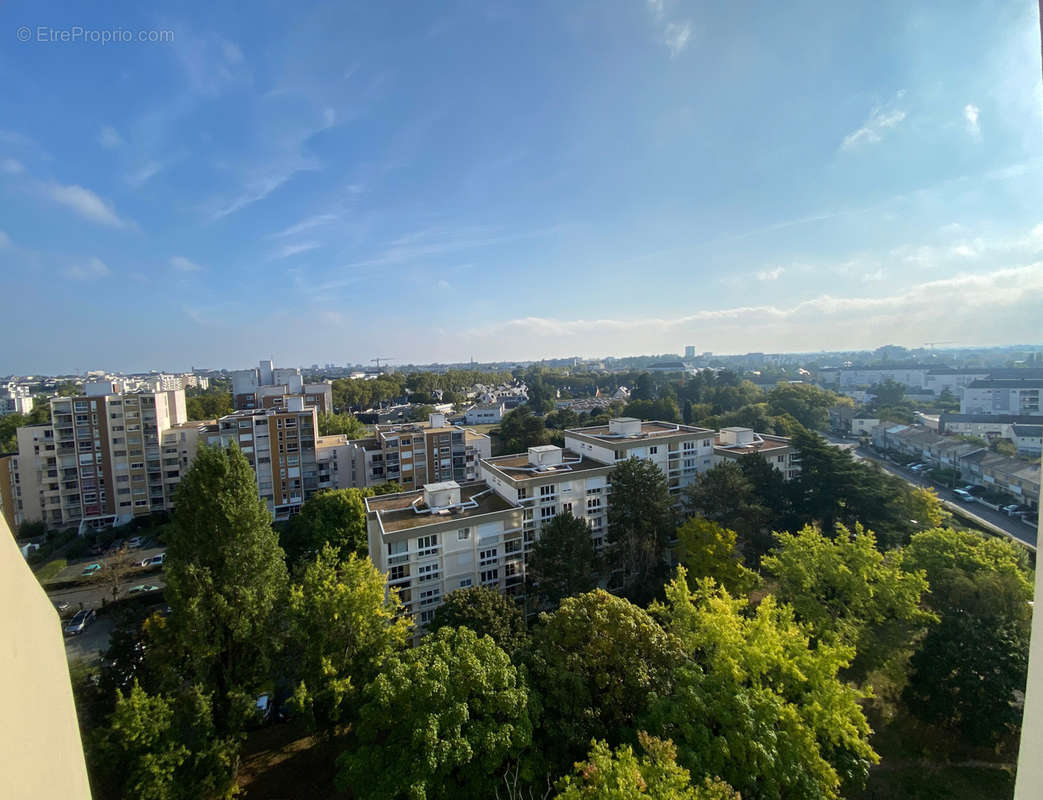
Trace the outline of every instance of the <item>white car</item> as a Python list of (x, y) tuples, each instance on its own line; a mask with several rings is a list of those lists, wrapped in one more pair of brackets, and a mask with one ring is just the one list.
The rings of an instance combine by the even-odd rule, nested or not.
[(954, 493), (960, 501), (967, 502), (967, 503), (976, 502), (976, 498), (968, 492), (962, 489), (955, 489)]
[(165, 552), (143, 559), (139, 564), (143, 567), (162, 566), (165, 561)]

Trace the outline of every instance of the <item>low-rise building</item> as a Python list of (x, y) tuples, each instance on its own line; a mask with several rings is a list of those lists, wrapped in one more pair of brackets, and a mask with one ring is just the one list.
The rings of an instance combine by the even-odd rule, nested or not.
[(502, 420), (503, 416), (506, 411), (506, 407), (504, 403), (500, 403), (477, 405), (470, 407), (465, 413), (465, 420), (467, 425), (499, 424)]
[(1016, 423), (1011, 426), (1012, 430), (1012, 439), (1018, 452), (1021, 454), (1039, 458), (1043, 452), (1043, 424), (1026, 424)]
[(961, 405), (961, 414), (986, 415), (990, 414), (1039, 416), (1043, 414), (1040, 400), (1043, 389), (1043, 378), (1029, 378), (992, 378), (976, 380), (968, 384), (964, 390)]
[(789, 437), (758, 433), (749, 428), (737, 427), (727, 427), (721, 429), (717, 434), (714, 441), (713, 455), (715, 464), (731, 461), (735, 462), (744, 456), (755, 455), (780, 472), (787, 481), (797, 477), (801, 471), (799, 451), (794, 447)]

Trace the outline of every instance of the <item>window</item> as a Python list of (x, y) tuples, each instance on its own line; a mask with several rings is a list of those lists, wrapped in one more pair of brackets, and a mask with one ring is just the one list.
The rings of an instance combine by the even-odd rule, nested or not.
[(776, 459), (777, 463), (783, 463), (785, 459), (785, 457), (780, 455)]
[(463, 541), (469, 539), (470, 533), (470, 528), (461, 528), (457, 532), (458, 541)]
[(601, 505), (601, 497), (593, 497), (588, 499), (587, 504), (587, 508), (588, 512), (600, 511)]
[(480, 579), (483, 584), (498, 582), (498, 569), (491, 569), (489, 570), (485, 570), (480, 573)]
[(495, 565), (498, 557), (498, 552), (497, 548), (493, 548), (484, 550), (479, 552), (480, 566), (486, 566)]
[(625, 451), (621, 450), (614, 450), (614, 456), (615, 460), (623, 460), (625, 456)]
[(472, 578), (464, 578), (459, 581), (459, 588), (467, 588), (472, 586), (473, 582)]
[(387, 543), (388, 561), (389, 565), (403, 562), (408, 560), (408, 541), (400, 541), (398, 542), (391, 542)]
[(540, 508), (541, 516), (541, 521), (545, 521), (555, 516), (555, 512), (556, 510), (554, 506), (545, 506)]
[(556, 487), (553, 485), (544, 485), (540, 487), (540, 494), (541, 498), (549, 498), (554, 496)]
[(440, 568), (438, 564), (426, 564), (418, 567), (417, 572), (419, 582), (423, 582), (440, 579)]
[(512, 554), (521, 552), (521, 547), (522, 543), (521, 540), (515, 539), (505, 543), (505, 554)]
[(422, 557), (429, 556), (437, 554), (438, 550), (438, 535), (430, 535), (417, 538), (417, 556)]
[(573, 514), (573, 503), (562, 503), (562, 514)]
[(650, 446), (649, 449), (649, 454), (652, 455), (656, 455), (658, 452), (658, 446)]
[(428, 625), (433, 621), (434, 617), (434, 610), (425, 610), (420, 613), (420, 623), (423, 625)]
[(433, 588), (432, 589), (426, 590), (420, 592), (420, 605), (421, 607), (434, 605), (440, 601), (440, 588)]

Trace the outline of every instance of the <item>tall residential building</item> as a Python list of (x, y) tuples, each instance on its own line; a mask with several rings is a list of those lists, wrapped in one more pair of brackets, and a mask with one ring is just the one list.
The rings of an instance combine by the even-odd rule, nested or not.
[(286, 397), (303, 396), (305, 406), (315, 406), (320, 413), (330, 413), (333, 409), (331, 383), (305, 384), (299, 368), (275, 368), (271, 360), (262, 360), (258, 368), (236, 371), (231, 374), (232, 382), (233, 406), (236, 410), (245, 410), (286, 406)]
[(285, 519), (298, 511), (302, 503), (319, 489), (319, 468), (316, 456), (316, 446), (318, 439), (317, 408), (306, 405), (302, 396), (287, 397), (285, 406), (242, 410), (220, 418), (217, 422), (206, 426), (198, 438), (205, 444), (227, 446), (234, 442), (247, 458), (255, 472), (259, 497), (266, 502), (276, 519)]
[(12, 413), (29, 414), (32, 410), (34, 403), (34, 399), (27, 385), (10, 382), (5, 386), (0, 387), (0, 416), (4, 416)]
[(98, 527), (128, 521), (134, 517), (170, 507), (174, 487), (180, 478), (182, 463), (166, 432), (186, 422), (184, 391), (121, 394), (114, 383), (87, 383), (85, 396), (51, 398), (51, 423), (24, 427), (17, 430), (18, 456), (10, 461), (15, 522), (41, 520), (50, 527)]
[(549, 445), (529, 448), (528, 453), (480, 459), (480, 481), (465, 482), (441, 479), (402, 493), (366, 498), (370, 558), (388, 574), (389, 584), (399, 589), (405, 607), (419, 625), (426, 625), (447, 593), (467, 586), (486, 585), (517, 597), (524, 592), (527, 557), (544, 523), (563, 511), (587, 522), (595, 547), (604, 547), (613, 468), (620, 462), (634, 456), (654, 462), (666, 474), (674, 495), (702, 472), (712, 467), (714, 432), (699, 427), (621, 418), (604, 425), (565, 431), (565, 448)]
[(695, 346), (689, 345), (685, 347), (685, 359), (694, 359), (696, 356), (696, 350)]
[(369, 487), (389, 481), (397, 481), (405, 489), (421, 488), (424, 484), (450, 480), (461, 482), (473, 481), (479, 478), (479, 460), (491, 456), (491, 441), (488, 436), (466, 428), (449, 425), (444, 414), (432, 413), (427, 424), (417, 423), (377, 425), (374, 438), (352, 441), (355, 451), (350, 458), (356, 475), (350, 486)]
[(961, 414), (993, 414), (1031, 416), (1043, 416), (1043, 406), (1040, 401), (1043, 393), (1043, 378), (987, 378), (973, 381), (965, 387), (961, 401)]

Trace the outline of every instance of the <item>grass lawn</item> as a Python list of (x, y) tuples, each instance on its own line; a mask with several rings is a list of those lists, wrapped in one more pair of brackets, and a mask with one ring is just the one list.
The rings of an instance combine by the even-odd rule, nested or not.
[(59, 558), (50, 561), (41, 566), (35, 573), (40, 583), (43, 584), (53, 579), (65, 569), (68, 561), (64, 558)]

